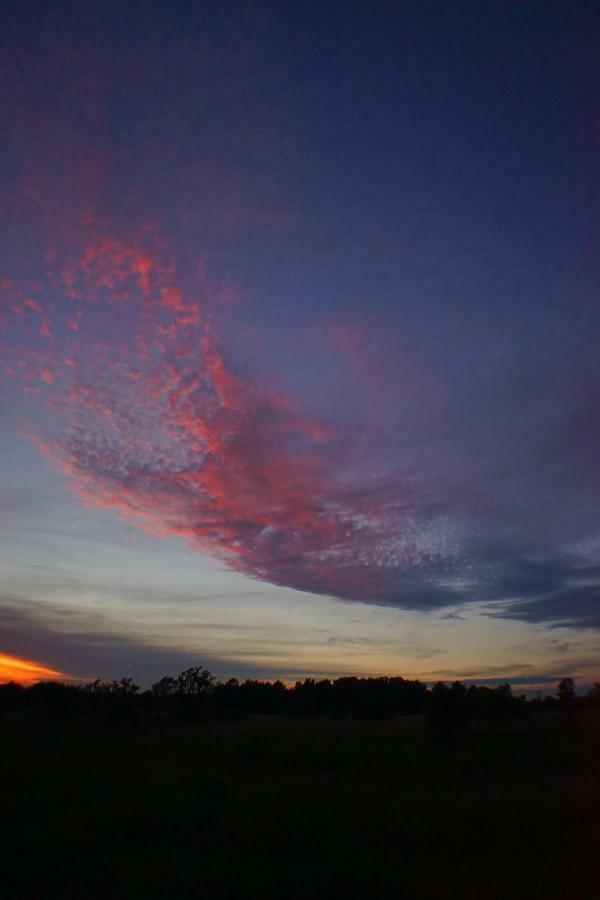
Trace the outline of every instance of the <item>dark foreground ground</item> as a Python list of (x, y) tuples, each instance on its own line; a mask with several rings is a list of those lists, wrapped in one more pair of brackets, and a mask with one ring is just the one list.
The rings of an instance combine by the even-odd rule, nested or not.
[(574, 722), (532, 722), (469, 733), (452, 743), (437, 743), (413, 720), (379, 723), (278, 719), (162, 726), (143, 724), (126, 731), (84, 722), (57, 723), (22, 720), (1, 722), (0, 761), (2, 826), (0, 876), (2, 895), (13, 900), (54, 898), (200, 898), (326, 900), (330, 898), (442, 898), (484, 900), (496, 898), (594, 898), (600, 896), (600, 722), (595, 711), (579, 714)]

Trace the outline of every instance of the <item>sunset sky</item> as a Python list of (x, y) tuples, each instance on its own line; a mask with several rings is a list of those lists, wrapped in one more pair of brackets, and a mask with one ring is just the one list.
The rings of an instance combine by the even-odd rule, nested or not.
[(262, 678), (383, 674), (552, 686), (566, 674), (584, 685), (600, 679), (600, 348), (598, 158), (599, 10), (592, 2), (207, 2), (7, 2), (0, 18), (0, 682), (25, 660), (20, 676), (87, 678), (133, 676), (141, 685), (200, 663), (219, 675)]

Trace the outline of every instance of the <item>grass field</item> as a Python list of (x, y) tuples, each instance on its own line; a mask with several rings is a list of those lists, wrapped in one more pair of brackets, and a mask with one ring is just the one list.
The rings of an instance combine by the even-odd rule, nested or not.
[(12, 720), (1, 722), (2, 837), (0, 883), (6, 898), (104, 898), (201, 898), (325, 900), (329, 898), (532, 898), (594, 898), (600, 895), (600, 724), (596, 714), (581, 715), (572, 723), (526, 723), (467, 734), (452, 743), (438, 743), (414, 720), (375, 723), (315, 720), (255, 720), (187, 725), (141, 725), (131, 730), (109, 730), (81, 720), (64, 723)]

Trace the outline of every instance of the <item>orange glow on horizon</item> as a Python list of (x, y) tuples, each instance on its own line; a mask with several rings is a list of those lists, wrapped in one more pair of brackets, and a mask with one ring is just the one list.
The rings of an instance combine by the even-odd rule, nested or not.
[(31, 685), (39, 681), (46, 680), (53, 680), (62, 679), (66, 677), (64, 673), (54, 670), (39, 663), (0, 653), (0, 684), (10, 682), (16, 682), (26, 686)]

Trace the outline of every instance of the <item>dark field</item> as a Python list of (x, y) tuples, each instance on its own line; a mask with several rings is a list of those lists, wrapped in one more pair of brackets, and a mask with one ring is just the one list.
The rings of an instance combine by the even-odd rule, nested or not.
[(262, 719), (161, 726), (141, 723), (131, 729), (112, 729), (81, 720), (64, 723), (12, 719), (1, 724), (2, 834), (1, 882), (5, 898), (232, 898), (293, 898), (299, 900), (338, 898), (589, 898), (600, 896), (600, 722), (596, 711), (585, 711), (571, 722), (555, 721), (500, 724), (444, 743), (432, 739), (419, 721), (407, 718), (391, 722)]

